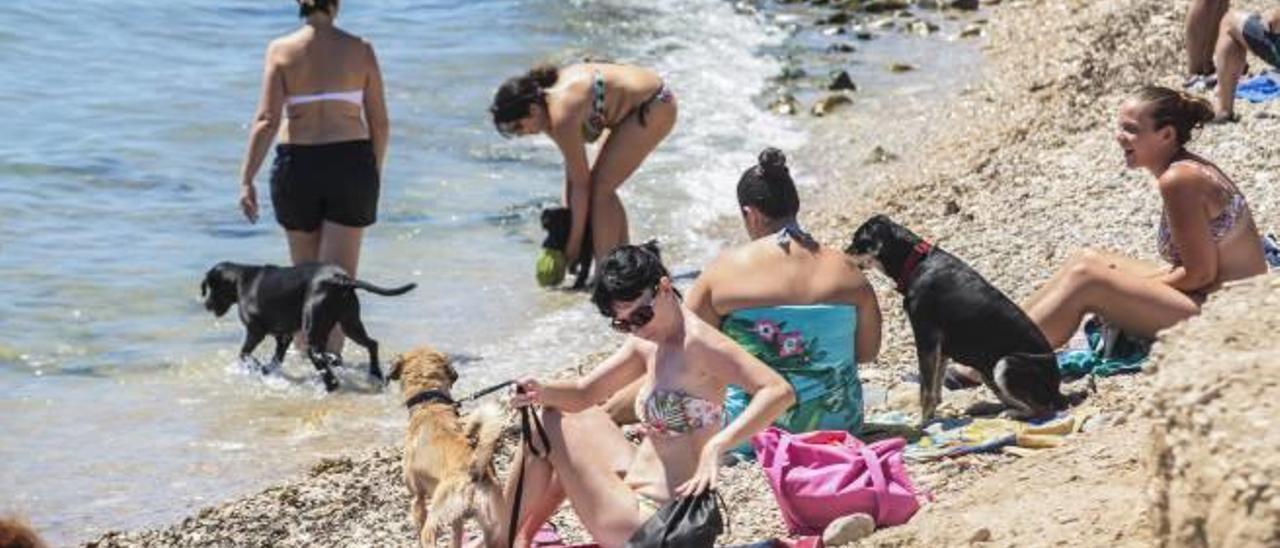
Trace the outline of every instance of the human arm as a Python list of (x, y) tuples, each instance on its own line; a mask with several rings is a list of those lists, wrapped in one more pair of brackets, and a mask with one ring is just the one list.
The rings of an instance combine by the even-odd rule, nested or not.
[(612, 394), (626, 388), (629, 383), (642, 377), (645, 371), (645, 359), (632, 337), (628, 341), (587, 375), (576, 379), (543, 382), (531, 377), (522, 378), (517, 384), (526, 392), (513, 400), (516, 405), (538, 404), (572, 413), (584, 410), (605, 400)]
[(1167, 217), (1171, 237), (1179, 252), (1183, 263), (1159, 277), (1161, 282), (1181, 291), (1189, 293), (1203, 289), (1217, 279), (1218, 257), (1217, 247), (1210, 234), (1210, 217), (1205, 206), (1204, 189), (1206, 175), (1185, 168), (1169, 170), (1157, 183), (1160, 191)]
[[(549, 129), (549, 134), (561, 152), (564, 161), (565, 177), (562, 201), (571, 211), (571, 227), (565, 251), (566, 260), (572, 265), (580, 255), (589, 217), (592, 186), (591, 173), (581, 129), (582, 123), (580, 118), (569, 113), (582, 111), (572, 105), (557, 105), (555, 109), (548, 108), (551, 119), (556, 121)], [(584, 250), (589, 254), (593, 250)]]
[(856, 362), (861, 363), (869, 363), (875, 361), (879, 354), (882, 336), (882, 317), (877, 297), (872, 286), (865, 278), (860, 276), (863, 282), (853, 290), (853, 299), (857, 314), (855, 329)]
[(277, 60), (276, 47), (274, 43), (268, 46), (264, 58), (264, 70), (259, 101), (250, 129), (249, 141), (241, 169), (240, 194), (239, 203), (244, 214), (250, 222), (256, 222), (258, 215), (256, 192), (253, 181), (272, 141), (279, 128), (285, 95), (283, 73)]
[(381, 73), (372, 44), (364, 42), (369, 70), (363, 94), (364, 108), (369, 130), (370, 139), (374, 152), (378, 171), (381, 173), (387, 149), (389, 136), (389, 118), (385, 101), (385, 95)]
[(748, 406), (731, 422), (711, 437), (702, 448), (696, 471), (690, 479), (676, 489), (677, 493), (683, 496), (696, 495), (715, 486), (718, 470), (720, 455), (727, 450), (740, 444), (756, 433), (766, 428), (795, 402), (794, 388), (779, 374), (726, 337), (715, 332), (707, 346), (709, 351), (704, 365), (709, 374), (726, 384), (738, 385), (751, 396)]
[(702, 320), (713, 326), (719, 326), (723, 320), (714, 308), (712, 290), (718, 270), (716, 266), (720, 260), (716, 260), (700, 273), (685, 298), (685, 304), (690, 309)]

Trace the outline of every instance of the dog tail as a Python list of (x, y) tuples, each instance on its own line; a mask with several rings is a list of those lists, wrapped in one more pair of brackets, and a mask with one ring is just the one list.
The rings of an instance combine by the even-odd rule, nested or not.
[(411, 283), (395, 288), (385, 288), (357, 279), (346, 277), (344, 276), (337, 281), (337, 284), (347, 287), (355, 288), (365, 290), (379, 295), (388, 296), (397, 296), (408, 292), (416, 288), (416, 283)]
[(467, 416), (463, 427), (468, 436), (475, 444), (472, 461), (468, 474), (457, 474), (438, 485), (432, 497), (428, 519), (424, 527), (432, 531), (438, 531), (450, 524), (469, 517), (477, 517), (484, 523), (498, 524), (494, 503), (502, 504), (502, 490), (490, 472), (497, 445), (504, 428), (502, 413), (497, 405), (485, 405)]
[(475, 482), (485, 481), (494, 459), (498, 443), (504, 430), (505, 422), (500, 408), (495, 404), (481, 406), (468, 416), (465, 426), (468, 438), (475, 444), (475, 448), (469, 474)]

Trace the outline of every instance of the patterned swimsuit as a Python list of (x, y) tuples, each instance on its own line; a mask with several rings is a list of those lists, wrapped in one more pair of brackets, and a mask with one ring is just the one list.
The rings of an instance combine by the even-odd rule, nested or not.
[(697, 431), (708, 426), (719, 427), (722, 423), (723, 409), (720, 405), (680, 390), (653, 390), (645, 398), (637, 398), (636, 410), (646, 434), (667, 437), (674, 437)]
[[(1210, 236), (1214, 242), (1218, 242), (1229, 233), (1247, 207), (1247, 203), (1242, 193), (1215, 169), (1211, 169), (1197, 162), (1191, 162), (1195, 166), (1202, 170), (1229, 192), (1227, 205), (1220, 214), (1209, 220), (1209, 227)], [(1182, 265), (1182, 259), (1176, 244), (1173, 240), (1169, 223), (1167, 209), (1162, 215), (1160, 224), (1157, 233), (1157, 241), (1158, 249), (1162, 257), (1174, 266)]]
[[(605, 113), (605, 80), (603, 74), (598, 70), (593, 74), (591, 110), (584, 122), (582, 128), (584, 140), (588, 143), (593, 143), (598, 140), (605, 130), (610, 128)], [(623, 118), (624, 122), (632, 113), (637, 116), (642, 127), (646, 125), (646, 118), (650, 108), (657, 103), (670, 103), (674, 98), (674, 94), (663, 82), (655, 94), (643, 102)]]

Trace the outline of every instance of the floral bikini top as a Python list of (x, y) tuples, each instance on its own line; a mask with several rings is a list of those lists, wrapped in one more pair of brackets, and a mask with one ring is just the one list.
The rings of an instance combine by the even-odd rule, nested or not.
[(642, 399), (638, 398), (636, 404), (636, 412), (646, 433), (666, 437), (674, 437), (694, 432), (708, 426), (718, 427), (722, 424), (723, 409), (721, 405), (679, 390), (654, 390)]
[[(1228, 181), (1215, 169), (1211, 169), (1197, 162), (1191, 162), (1229, 191), (1228, 203), (1220, 214), (1209, 220), (1209, 232), (1213, 241), (1218, 242), (1230, 232), (1248, 206), (1243, 194), (1233, 184)], [(1162, 215), (1157, 234), (1157, 241), (1158, 249), (1162, 257), (1173, 265), (1177, 266), (1182, 264), (1180, 253), (1172, 237), (1167, 210)]]
[(583, 124), (583, 137), (586, 142), (593, 143), (600, 137), (607, 126), (607, 121), (605, 117), (605, 82), (603, 74), (597, 70), (594, 74), (594, 78), (592, 86), (592, 100), (591, 111)]

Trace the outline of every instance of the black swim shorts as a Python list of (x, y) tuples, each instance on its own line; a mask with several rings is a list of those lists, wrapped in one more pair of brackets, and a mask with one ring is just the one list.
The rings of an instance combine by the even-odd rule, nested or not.
[(1247, 16), (1241, 31), (1250, 51), (1275, 68), (1280, 68), (1280, 33), (1272, 33), (1259, 14), (1254, 13)]
[(372, 145), (369, 139), (323, 144), (281, 144), (277, 146), (270, 181), (272, 203), (278, 223), (286, 229), (309, 232), (317, 230), (324, 220), (352, 227), (365, 227), (375, 223), (380, 184), (380, 178)]

